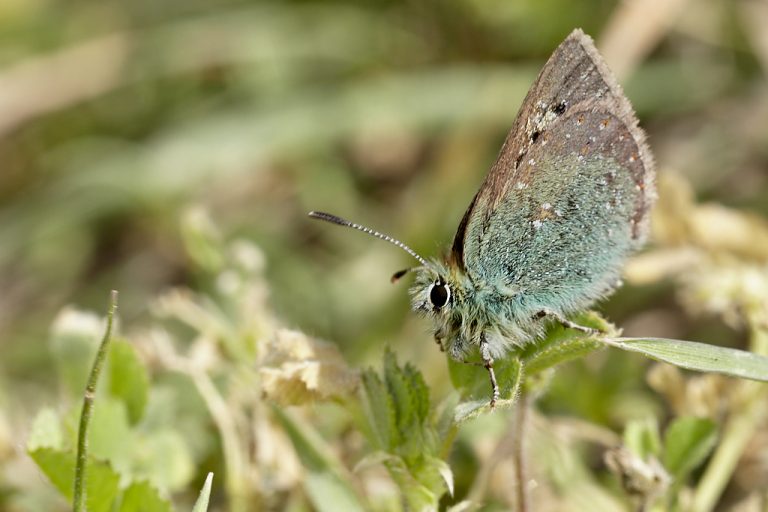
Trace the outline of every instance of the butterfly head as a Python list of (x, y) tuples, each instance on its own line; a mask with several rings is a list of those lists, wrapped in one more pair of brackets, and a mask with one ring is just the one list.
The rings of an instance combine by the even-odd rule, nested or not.
[(410, 291), (413, 309), (418, 312), (426, 315), (446, 318), (450, 316), (451, 312), (462, 297), (460, 272), (448, 263), (443, 261), (427, 261), (405, 244), (389, 236), (361, 225), (346, 220), (331, 214), (320, 212), (310, 212), (310, 217), (359, 230), (396, 245), (410, 254), (419, 261), (420, 265), (397, 272), (392, 277), (393, 283), (409, 272), (413, 272), (417, 275)]
[(428, 316), (450, 316), (460, 302), (464, 294), (462, 283), (456, 272), (451, 269), (448, 265), (441, 261), (431, 261), (427, 265), (414, 269), (416, 277), (410, 291), (413, 310)]

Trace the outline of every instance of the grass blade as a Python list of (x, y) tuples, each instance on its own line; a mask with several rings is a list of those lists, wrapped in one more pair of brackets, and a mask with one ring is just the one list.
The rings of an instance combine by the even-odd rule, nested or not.
[(203, 486), (201, 490), (198, 498), (193, 508), (193, 512), (206, 512), (208, 508), (209, 501), (211, 490), (213, 476), (213, 472), (209, 472), (206, 478)]

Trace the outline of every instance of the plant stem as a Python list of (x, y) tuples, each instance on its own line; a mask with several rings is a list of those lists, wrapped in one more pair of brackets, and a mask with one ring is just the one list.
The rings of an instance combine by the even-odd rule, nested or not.
[(111, 340), (114, 316), (117, 309), (117, 291), (113, 290), (110, 295), (110, 302), (107, 314), (107, 323), (104, 335), (96, 354), (95, 360), (90, 373), (84, 394), (83, 403), (79, 426), (73, 497), (73, 512), (81, 512), (86, 510), (85, 504), (86, 496), (87, 440), (94, 404), (96, 388)]
[(515, 507), (516, 512), (527, 512), (528, 508), (527, 491), (527, 476), (525, 452), (525, 435), (528, 410), (530, 406), (528, 395), (523, 386), (520, 393), (515, 413), (512, 436), (514, 444), (513, 443), (512, 459), (515, 472), (516, 486), (517, 487), (515, 496), (516, 500)]

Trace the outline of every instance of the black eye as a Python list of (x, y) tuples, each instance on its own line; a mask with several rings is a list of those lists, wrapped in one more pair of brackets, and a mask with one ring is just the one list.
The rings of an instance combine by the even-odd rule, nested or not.
[(438, 309), (446, 305), (450, 298), (450, 292), (449, 287), (445, 284), (439, 282), (435, 282), (432, 286), (429, 293), (431, 302), (436, 309)]

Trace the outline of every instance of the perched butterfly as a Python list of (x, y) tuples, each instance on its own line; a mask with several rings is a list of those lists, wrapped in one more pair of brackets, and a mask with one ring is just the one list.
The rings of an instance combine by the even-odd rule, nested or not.
[(450, 251), (441, 259), (427, 261), (401, 242), (379, 232), (326, 213), (310, 212), (311, 217), (358, 229), (397, 245), (419, 260), (420, 266), (394, 274), (395, 280), (411, 269), (417, 274), (411, 292), (413, 310), (433, 319), (435, 340), (454, 360), (463, 361), (471, 348), (477, 347), (492, 384), (492, 407), (500, 395), (492, 363), (515, 348), (535, 340), (542, 330), (541, 319), (552, 318), (571, 328), (592, 331), (568, 321), (566, 316), (583, 310), (618, 286), (620, 270), (627, 255), (643, 243), (655, 194), (653, 160), (631, 106), (589, 37), (577, 28), (553, 53), (528, 93), (496, 161), (461, 220)]

